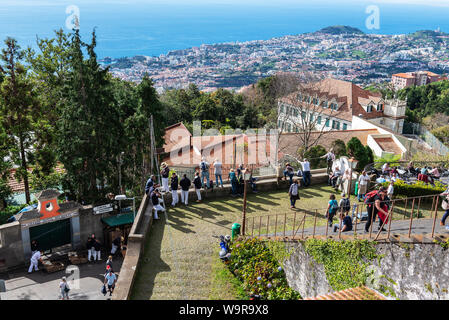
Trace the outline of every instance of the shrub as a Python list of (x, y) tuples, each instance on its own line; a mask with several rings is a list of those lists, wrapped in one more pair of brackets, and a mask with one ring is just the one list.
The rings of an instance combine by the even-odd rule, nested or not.
[(17, 213), (22, 209), (27, 206), (28, 206), (26, 203), (25, 205), (15, 206), (9, 206), (4, 209), (1, 211), (0, 212), (0, 225), (5, 224), (8, 219), (12, 216)]
[(336, 139), (331, 145), (332, 149), (333, 148), (336, 158), (340, 158), (342, 156), (346, 156), (347, 154), (346, 146), (343, 140), (339, 139)]
[(262, 300), (279, 300), (283, 299), (292, 300), (302, 298), (299, 294), (288, 286), (285, 274), (282, 268), (272, 254), (269, 249), (265, 246), (263, 242), (257, 239), (246, 239), (248, 240), (236, 241), (231, 245), (232, 253), (228, 266), (231, 272), (243, 283), (243, 287), (248, 293), (252, 293), (260, 295)]
[(347, 152), (349, 156), (353, 156), (358, 162), (356, 170), (360, 173), (364, 168), (365, 166), (371, 163), (373, 163), (374, 159), (374, 156), (372, 150), (367, 146), (365, 147), (358, 138), (354, 137), (348, 141), (347, 146)]
[(322, 158), (319, 158), (327, 153), (325, 148), (324, 147), (320, 145), (316, 145), (316, 146), (311, 147), (308, 151), (304, 153), (304, 157), (309, 159), (311, 167), (311, 169), (325, 168), (327, 167), (327, 163), (326, 159)]
[[(413, 184), (409, 184), (399, 179), (394, 182), (394, 195), (399, 195), (409, 197), (414, 197), (432, 195), (440, 194), (446, 190), (447, 186), (438, 181), (435, 182), (435, 187), (422, 181), (417, 181)], [(381, 185), (388, 187), (389, 183), (390, 182), (386, 182)]]

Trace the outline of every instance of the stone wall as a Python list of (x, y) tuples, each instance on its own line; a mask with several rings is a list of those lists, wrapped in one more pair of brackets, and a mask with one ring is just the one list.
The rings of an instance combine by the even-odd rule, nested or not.
[(6, 271), (8, 269), (12, 266), (22, 266), (26, 263), (24, 255), (24, 251), (22, 243), (22, 238), (20, 225), (18, 221), (7, 224), (1, 225), (0, 228), (0, 272)]
[[(370, 268), (374, 273), (368, 281), (367, 286), (384, 294), (387, 298), (403, 300), (449, 300), (449, 250), (444, 250), (439, 244), (407, 243), (382, 243), (376, 245), (376, 251), (382, 258), (373, 261)], [(289, 243), (288, 247), (293, 250), (291, 254), (284, 262), (284, 267), (289, 285), (300, 293), (303, 298), (318, 296), (334, 292), (327, 280), (324, 270), (324, 266), (315, 262), (313, 258), (306, 253), (302, 243)]]

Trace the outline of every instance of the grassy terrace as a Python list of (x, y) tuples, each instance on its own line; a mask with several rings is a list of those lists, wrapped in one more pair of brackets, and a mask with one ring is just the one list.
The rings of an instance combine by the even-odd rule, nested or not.
[[(167, 213), (168, 224), (163, 214), (160, 215), (161, 219), (153, 223), (147, 241), (145, 251), (141, 259), (142, 266), (138, 273), (132, 294), (132, 299), (240, 299), (243, 293), (233, 281), (233, 277), (221, 264), (218, 258), (219, 240), (213, 237), (230, 233), (231, 225), (235, 222), (241, 223), (243, 200), (239, 198), (226, 197), (222, 199), (189, 204), (189, 206), (179, 205), (174, 209), (170, 208)], [(252, 222), (252, 217), (256, 217), (255, 222), (257, 229), (259, 221), (259, 216), (270, 216), (269, 227), (267, 231), (267, 218), (263, 217), (262, 228), (262, 234), (269, 232), (273, 234), (276, 223), (275, 215), (278, 215), (277, 230), (279, 236), (283, 230), (283, 219), (287, 213), (287, 230), (291, 230), (294, 222), (297, 229), (299, 221), (306, 215), (305, 228), (313, 227), (315, 212), (317, 212), (316, 226), (324, 225), (326, 221), (324, 216), (330, 194), (335, 190), (323, 184), (300, 190), (301, 199), (297, 203), (297, 210), (291, 211), (287, 190), (260, 193), (248, 195), (247, 208), (248, 223), (247, 228), (247, 234), (251, 234)], [(409, 218), (409, 213), (404, 214), (404, 203), (395, 207), (394, 219)], [(431, 217), (430, 211), (431, 203), (420, 203), (420, 217)], [(419, 203), (415, 203), (415, 217)], [(411, 204), (407, 203), (407, 208), (410, 213)], [(337, 200), (341, 199), (337, 192)]]

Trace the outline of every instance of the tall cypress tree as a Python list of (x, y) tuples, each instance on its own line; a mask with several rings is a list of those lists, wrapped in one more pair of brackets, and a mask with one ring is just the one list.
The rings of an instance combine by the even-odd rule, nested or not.
[[(93, 201), (97, 199), (107, 192), (107, 187), (111, 188), (115, 180), (118, 157), (123, 141), (123, 130), (112, 90), (112, 81), (107, 69), (102, 69), (98, 63), (95, 52), (96, 40), (95, 30), (92, 34), (92, 44), (83, 43), (80, 38), (79, 31), (75, 30), (72, 36), (70, 52), (70, 70), (64, 82), (64, 96), (62, 110), (58, 128), (58, 150), (59, 158), (66, 170), (72, 189), (75, 193), (78, 200)], [(84, 59), (83, 49), (87, 51), (88, 58)]]

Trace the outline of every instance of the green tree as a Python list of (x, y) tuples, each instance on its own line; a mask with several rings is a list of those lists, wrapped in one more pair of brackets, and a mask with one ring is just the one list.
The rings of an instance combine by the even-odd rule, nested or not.
[(353, 137), (348, 141), (347, 146), (347, 150), (348, 154), (350, 157), (354, 157), (358, 162), (356, 169), (360, 173), (364, 168), (367, 165), (374, 162), (374, 158), (372, 150), (367, 146), (365, 147), (357, 137)]
[(29, 183), (29, 175), (28, 168), (30, 164), (33, 144), (39, 134), (37, 123), (40, 118), (41, 109), (37, 95), (35, 83), (29, 78), (26, 67), (22, 64), (25, 54), (20, 48), (15, 39), (7, 38), (5, 41), (6, 48), (2, 49), (0, 57), (2, 64), (0, 70), (2, 74), (3, 81), (0, 88), (0, 116), (1, 123), (8, 140), (9, 150), (9, 154), (14, 164), (18, 165), (16, 176), (19, 180), (23, 180), (25, 188), (25, 194), (27, 203), (31, 202)]
[[(71, 184), (71, 189), (76, 195), (78, 201), (93, 201), (101, 197), (109, 190), (117, 190), (117, 172), (119, 156), (124, 142), (123, 128), (120, 122), (120, 114), (117, 110), (113, 93), (113, 83), (107, 68), (103, 69), (99, 66), (95, 52), (96, 40), (95, 30), (92, 34), (92, 44), (83, 43), (80, 38), (79, 31), (75, 30), (71, 38), (70, 57), (70, 67), (67, 77), (64, 81), (64, 95), (61, 101), (61, 115), (58, 127), (57, 141), (59, 158), (67, 172), (67, 176)], [(84, 60), (83, 49), (87, 51), (88, 57)]]

